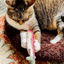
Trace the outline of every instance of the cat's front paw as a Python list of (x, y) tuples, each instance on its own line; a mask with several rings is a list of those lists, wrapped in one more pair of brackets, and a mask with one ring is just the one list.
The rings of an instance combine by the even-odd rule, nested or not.
[(57, 43), (57, 41), (53, 39), (53, 40), (50, 41), (50, 43), (55, 44)]
[(34, 43), (35, 48), (35, 52), (38, 52), (39, 51), (41, 47), (39, 42), (37, 41), (39, 40), (35, 40), (35, 45)]

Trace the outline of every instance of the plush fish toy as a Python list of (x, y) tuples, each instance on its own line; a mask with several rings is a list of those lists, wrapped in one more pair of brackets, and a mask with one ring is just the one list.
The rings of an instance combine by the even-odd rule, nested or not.
[(34, 47), (35, 41), (35, 37), (32, 31), (28, 31), (27, 34), (27, 49), (29, 55), (31, 55), (25, 58), (31, 63), (29, 64), (35, 64), (35, 45)]

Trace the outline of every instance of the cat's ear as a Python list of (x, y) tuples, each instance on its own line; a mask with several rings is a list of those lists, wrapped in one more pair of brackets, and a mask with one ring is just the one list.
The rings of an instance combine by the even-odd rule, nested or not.
[(16, 0), (6, 0), (6, 4), (13, 7), (14, 5), (15, 7)]
[(31, 6), (32, 5), (35, 3), (35, 0), (27, 0), (29, 5)]
[(34, 4), (35, 2), (35, 0), (24, 0), (25, 4), (30, 6)]

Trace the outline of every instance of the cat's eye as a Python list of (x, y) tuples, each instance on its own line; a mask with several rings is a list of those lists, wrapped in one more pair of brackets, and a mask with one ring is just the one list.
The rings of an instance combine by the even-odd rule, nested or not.
[(32, 16), (32, 15), (31, 13), (28, 17)]
[(24, 19), (23, 22), (27, 21), (28, 20), (30, 19), (28, 18), (26, 19)]
[(31, 15), (32, 17), (32, 15), (31, 13), (28, 17), (28, 18), (23, 19), (22, 22), (28, 21)]

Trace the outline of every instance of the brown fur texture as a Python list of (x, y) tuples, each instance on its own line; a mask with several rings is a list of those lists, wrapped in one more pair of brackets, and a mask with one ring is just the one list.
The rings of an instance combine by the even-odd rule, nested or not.
[[(56, 29), (56, 19), (55, 16), (59, 13), (61, 12), (64, 11), (64, 0), (37, 0), (35, 1), (35, 5), (34, 8), (35, 8), (36, 17), (37, 17), (38, 21), (40, 23), (41, 29), (49, 29), (49, 30), (53, 30)], [(54, 23), (54, 24), (53, 24)], [(54, 25), (54, 26), (53, 26)]]
[[(57, 22), (55, 17), (59, 13), (63, 11), (64, 11), (64, 1), (63, 0), (34, 0), (32, 1), (32, 0), (30, 0), (30, 1), (29, 0), (23, 0), (22, 2), (21, 0), (18, 1), (16, 0), (17, 4), (14, 5), (15, 7), (11, 8), (10, 7), (8, 8), (8, 14), (12, 19), (18, 22), (22, 20), (22, 22), (21, 22), (23, 24), (25, 20), (28, 20), (30, 17), (29, 16), (31, 16), (34, 13), (34, 11), (31, 11), (35, 9), (36, 16), (38, 21), (41, 27), (41, 31), (42, 29), (54, 30), (57, 29), (57, 24), (56, 23)], [(33, 9), (33, 7), (30, 8), (31, 1), (33, 5), (34, 2), (35, 1), (34, 9)], [(29, 3), (26, 2), (29, 1)], [(30, 10), (29, 12), (28, 10)], [(21, 3), (23, 3), (21, 4)], [(21, 5), (19, 6), (19, 5)], [(12, 0), (13, 1), (13, 0)], [(20, 2), (20, 3), (19, 3)], [(29, 3), (30, 3), (30, 4)], [(19, 8), (19, 9), (18, 8)], [(19, 11), (19, 12), (18, 11)], [(18, 13), (17, 13), (18, 12)]]

